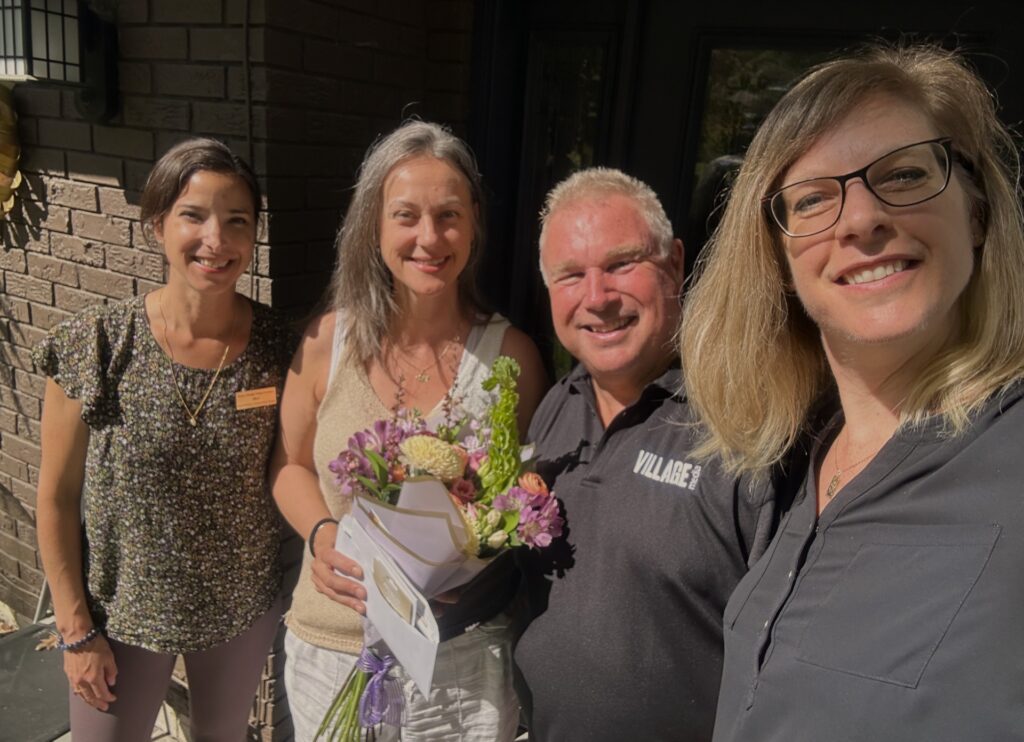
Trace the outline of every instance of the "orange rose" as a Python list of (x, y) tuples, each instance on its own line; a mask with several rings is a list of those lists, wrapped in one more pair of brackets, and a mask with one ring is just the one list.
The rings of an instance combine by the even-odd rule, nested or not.
[(532, 472), (528, 472), (521, 475), (518, 480), (518, 485), (531, 494), (538, 495), (548, 495), (549, 491), (544, 481), (539, 474)]
[(406, 468), (400, 464), (395, 464), (390, 469), (389, 473), (391, 481), (398, 483), (404, 482), (407, 476)]

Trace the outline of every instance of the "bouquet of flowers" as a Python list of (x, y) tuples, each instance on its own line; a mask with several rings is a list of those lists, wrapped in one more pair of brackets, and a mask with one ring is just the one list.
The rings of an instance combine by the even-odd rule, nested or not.
[[(464, 583), (500, 552), (521, 546), (544, 548), (563, 532), (558, 503), (538, 474), (524, 471), (524, 449), (519, 445), (516, 383), (520, 369), (515, 360), (504, 356), (497, 358), (483, 386), (495, 398), (482, 421), (469, 418), (450, 397), (443, 404), (443, 421), (432, 429), (418, 414), (399, 411), (393, 419), (377, 421), (372, 428), (353, 435), (347, 448), (329, 466), (342, 492), (354, 498), (369, 498), (391, 505), (402, 505), (403, 491), (424, 480), (442, 487), (462, 522), (458, 540), (464, 560), (473, 564), (471, 569), (447, 573), (439, 580), (412, 574), (407, 575), (427, 597)], [(377, 654), (365, 647), (357, 665), (336, 697), (317, 733), (333, 741), (354, 742), (381, 723), (399, 724), (401, 719), (401, 695), (396, 682), (386, 677), (395, 660), (389, 653)]]

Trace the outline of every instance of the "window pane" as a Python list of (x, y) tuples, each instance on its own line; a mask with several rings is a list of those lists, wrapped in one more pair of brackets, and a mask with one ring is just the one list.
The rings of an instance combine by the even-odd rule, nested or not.
[(31, 5), (34, 8), (45, 9), (45, 0), (32, 0)]
[(56, 62), (51, 62), (49, 65), (49, 77), (53, 80), (64, 80), (63, 64)]
[(60, 16), (54, 15), (48, 16), (48, 48), (50, 60), (63, 61), (64, 57), (63, 30)]
[(78, 28), (77, 19), (65, 18), (63, 23), (64, 27), (64, 37), (66, 56), (67, 63), (77, 64), (80, 60), (78, 41)]
[(67, 76), (67, 80), (71, 82), (80, 82), (80, 69), (78, 65), (68, 64), (66, 67)]
[(45, 59), (47, 51), (46, 46), (46, 18), (44, 13), (37, 11), (32, 11), (31, 16), (31, 56), (36, 59)]
[(62, 0), (48, 0), (48, 11), (55, 13), (60, 13), (62, 8)]
[(69, 16), (76, 17), (77, 15), (77, 0), (64, 0), (64, 13)]
[(14, 10), (14, 20), (11, 28), (14, 40), (14, 52), (17, 57), (23, 57), (25, 53), (23, 44), (22, 27), (24, 17), (21, 10)]

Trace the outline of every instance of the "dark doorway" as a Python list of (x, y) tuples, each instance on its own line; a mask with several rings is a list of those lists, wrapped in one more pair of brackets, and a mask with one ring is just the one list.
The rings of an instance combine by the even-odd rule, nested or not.
[(649, 183), (660, 196), (675, 227), (687, 246), (687, 269), (691, 267), (707, 234), (709, 203), (695, 203), (694, 190), (701, 178), (712, 181), (729, 177), (733, 160), (741, 156), (760, 120), (795, 77), (812, 64), (869, 39), (927, 39), (964, 49), (997, 92), (1004, 117), (1010, 124), (1024, 119), (1024, 51), (1018, 36), (1024, 24), (1024, 4), (1005, 0), (969, 4), (867, 1), (828, 6), (826, 16), (820, 2), (741, 2), (692, 4), (662, 0), (482, 0), (476, 5), (473, 104), (470, 136), (492, 195), (490, 248), (485, 260), (484, 287), (499, 309), (540, 341), (550, 359), (553, 352), (546, 297), (537, 266), (537, 215), (547, 189), (574, 170), (591, 165), (617, 166)]

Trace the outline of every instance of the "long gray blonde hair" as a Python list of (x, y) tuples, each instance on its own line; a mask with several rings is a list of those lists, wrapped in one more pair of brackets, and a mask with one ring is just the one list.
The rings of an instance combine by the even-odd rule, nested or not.
[(975, 269), (958, 303), (962, 332), (928, 364), (900, 413), (904, 424), (943, 414), (952, 435), (968, 426), (970, 413), (1003, 386), (1024, 375), (1024, 229), (1018, 187), (1020, 160), (1014, 140), (997, 115), (992, 93), (958, 54), (928, 45), (895, 47), (872, 47), (813, 69), (782, 98), (756, 133), (734, 186), (721, 223), (698, 266), (699, 279), (687, 298), (680, 338), (687, 393), (709, 430), (702, 452), (720, 454), (732, 471), (762, 471), (782, 459), (807, 423), (811, 410), (834, 385), (817, 329), (792, 291), (780, 235), (760, 199), (779, 185), (782, 175), (813, 143), (870, 98), (887, 94), (912, 103), (930, 118), (940, 135), (951, 137), (960, 161), (953, 169), (970, 201), (971, 216), (984, 231), (984, 246), (976, 251)]
[(336, 238), (337, 261), (330, 288), (330, 309), (342, 311), (346, 341), (343, 355), (349, 362), (362, 363), (381, 354), (385, 337), (392, 330), (397, 308), (394, 296), (393, 278), (382, 257), (380, 239), (384, 185), (388, 175), (395, 167), (411, 159), (426, 156), (445, 161), (466, 179), (474, 207), (474, 234), (469, 261), (458, 279), (460, 306), (471, 315), (482, 307), (476, 291), (476, 271), (485, 236), (484, 208), (482, 183), (473, 154), (464, 142), (440, 125), (416, 120), (407, 122), (372, 145), (364, 158), (349, 206)]

